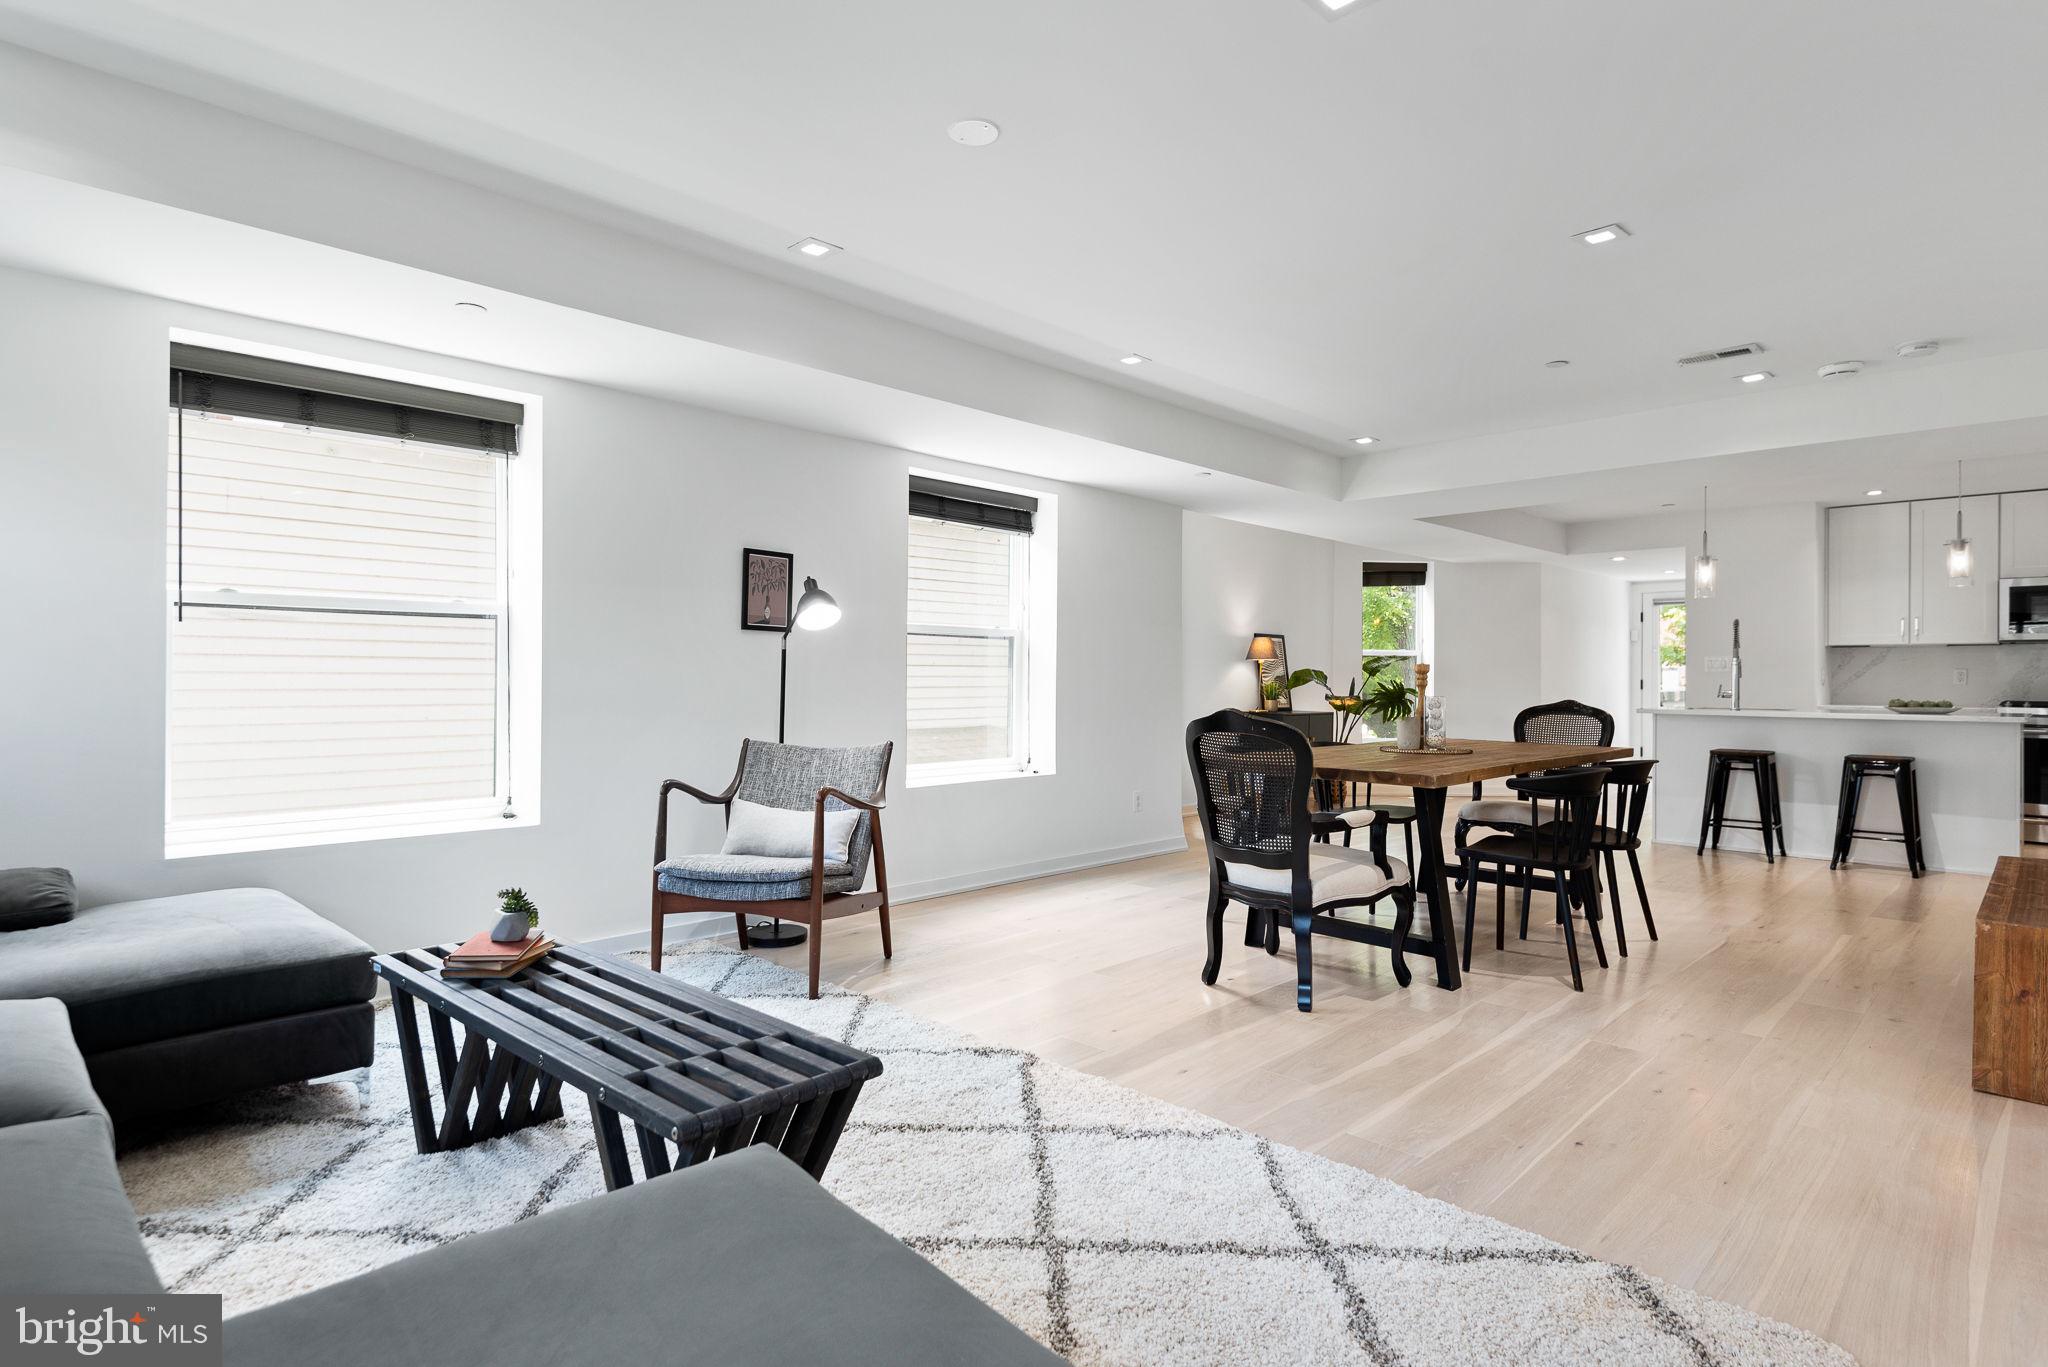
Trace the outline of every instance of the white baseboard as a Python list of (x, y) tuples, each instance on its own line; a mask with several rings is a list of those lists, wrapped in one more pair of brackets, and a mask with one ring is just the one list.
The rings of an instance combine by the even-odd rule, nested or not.
[[(700, 915), (672, 916), (664, 926), (664, 947), (702, 939), (716, 938), (720, 936), (737, 937), (730, 913), (705, 913)], [(640, 930), (583, 940), (579, 942), (583, 947), (604, 953), (618, 953), (631, 950), (646, 951), (649, 943), (649, 930)]]
[(1176, 836), (1159, 840), (1059, 857), (910, 884), (897, 884), (892, 890), (892, 903), (903, 903), (927, 899), (1183, 851), (1189, 847), (1184, 836)]
[[(1184, 837), (1174, 837), (909, 884), (897, 884), (892, 890), (892, 904), (902, 904), (1183, 851), (1189, 847)], [(700, 939), (737, 938), (730, 914), (711, 912), (687, 917), (677, 916), (668, 919), (664, 934), (664, 947)], [(649, 933), (644, 929), (579, 941), (585, 948), (611, 953), (648, 948)]]

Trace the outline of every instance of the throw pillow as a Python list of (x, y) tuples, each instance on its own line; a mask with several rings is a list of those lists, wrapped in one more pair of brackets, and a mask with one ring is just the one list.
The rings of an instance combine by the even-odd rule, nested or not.
[(72, 875), (67, 869), (30, 867), (0, 870), (0, 931), (20, 930), (69, 921), (77, 909), (76, 889)]
[[(729, 822), (721, 853), (728, 854), (810, 859), (814, 832), (814, 813), (809, 810), (790, 810), (735, 799), (731, 806)], [(824, 816), (824, 858), (827, 863), (849, 863), (849, 848), (860, 814), (856, 809), (828, 809)]]

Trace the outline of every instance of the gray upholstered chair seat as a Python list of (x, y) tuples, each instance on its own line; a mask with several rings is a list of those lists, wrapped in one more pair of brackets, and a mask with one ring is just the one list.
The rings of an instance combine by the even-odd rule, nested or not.
[(1531, 824), (1533, 804), (1519, 799), (1495, 798), (1469, 801), (1460, 808), (1457, 819), (1461, 821), (1497, 825), (1523, 826)]
[[(660, 891), (718, 900), (735, 901), (762, 901), (807, 898), (810, 892), (811, 863), (810, 859), (728, 854), (701, 854), (668, 859), (656, 866)], [(827, 895), (858, 890), (863, 879), (850, 864), (829, 862), (824, 865), (824, 890)]]
[[(1409, 871), (1403, 860), (1388, 858), (1387, 864), (1392, 873), (1382, 871), (1367, 850), (1319, 845), (1310, 850), (1311, 901), (1316, 905), (1372, 897), (1409, 882)], [(1288, 894), (1292, 888), (1291, 870), (1225, 861), (1226, 879), (1243, 889)]]

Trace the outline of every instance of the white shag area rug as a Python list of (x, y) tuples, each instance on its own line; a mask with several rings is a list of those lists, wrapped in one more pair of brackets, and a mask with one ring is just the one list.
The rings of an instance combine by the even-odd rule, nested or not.
[[(800, 974), (726, 948), (691, 948), (671, 954), (663, 971), (881, 1056), (886, 1072), (864, 1090), (828, 1170), (826, 1188), (915, 1249), (1023, 1329), (1076, 1363), (1139, 1367), (1515, 1364), (1854, 1367), (1847, 1352), (1806, 1332), (1670, 1285), (1385, 1181), (1015, 1050), (987, 1045), (843, 988), (808, 1002)], [(120, 1168), (157, 1268), (171, 1291), (219, 1292), (232, 1315), (464, 1236), (604, 1194), (587, 1109), (568, 1095), (565, 1118), (451, 1154), (415, 1153), (390, 1012), (379, 1012), (379, 1062), (364, 1074), (259, 1093), (124, 1151)]]

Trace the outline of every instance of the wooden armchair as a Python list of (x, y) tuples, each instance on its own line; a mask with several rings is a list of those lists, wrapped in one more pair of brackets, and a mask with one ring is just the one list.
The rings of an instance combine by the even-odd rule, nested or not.
[[(823, 921), (868, 910), (878, 910), (884, 958), (892, 957), (888, 888), (880, 819), (893, 743), (864, 747), (820, 748), (746, 740), (734, 776), (723, 792), (714, 794), (672, 778), (661, 785), (656, 829), (650, 943), (651, 964), (659, 971), (665, 917), (673, 914), (710, 911), (734, 913), (741, 949), (749, 948), (747, 916), (771, 916), (800, 922), (808, 926), (809, 997), (817, 998)], [(668, 799), (676, 790), (723, 809), (730, 827), (734, 801), (812, 814), (809, 856), (721, 853), (669, 857), (667, 847)], [(826, 813), (851, 809), (858, 812), (844, 862), (827, 862)], [(862, 892), (871, 853), (875, 872), (875, 889)]]

